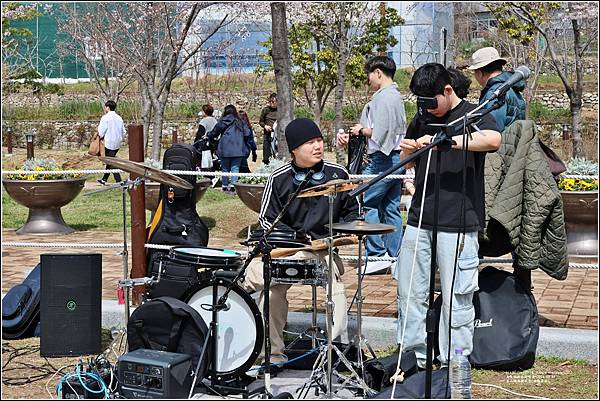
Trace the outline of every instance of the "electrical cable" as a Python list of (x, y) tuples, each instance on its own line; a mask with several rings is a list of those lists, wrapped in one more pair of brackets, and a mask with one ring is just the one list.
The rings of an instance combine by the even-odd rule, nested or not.
[(515, 395), (519, 397), (522, 397), (536, 399), (549, 400), (550, 398), (543, 397), (531, 395), (528, 395), (515, 392), (497, 385), (489, 384), (476, 383), (472, 383), (472, 385), (495, 388), (509, 393)]

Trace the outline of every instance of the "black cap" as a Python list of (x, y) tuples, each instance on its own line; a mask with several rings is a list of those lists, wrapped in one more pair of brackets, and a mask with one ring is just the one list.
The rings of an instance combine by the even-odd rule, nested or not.
[(323, 138), (321, 131), (314, 121), (307, 118), (296, 118), (288, 124), (285, 130), (285, 136), (289, 151), (293, 150), (310, 140), (320, 137)]

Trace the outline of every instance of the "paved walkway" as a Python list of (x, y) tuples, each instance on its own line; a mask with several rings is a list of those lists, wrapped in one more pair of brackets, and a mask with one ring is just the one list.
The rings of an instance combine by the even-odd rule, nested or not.
[[(598, 330), (598, 269), (577, 269), (571, 268), (565, 281), (556, 281), (538, 269), (532, 272), (532, 276), (534, 288), (533, 293), (536, 299), (540, 316), (540, 325), (547, 326)], [(100, 248), (82, 249), (22, 247), (2, 247), (2, 294), (6, 293), (13, 286), (21, 282), (32, 268), (39, 262), (41, 253), (101, 253), (103, 257), (103, 280), (102, 291), (103, 299), (116, 299), (117, 282), (123, 275), (122, 257), (118, 248)], [(389, 275), (366, 276), (363, 282), (363, 295), (365, 299), (363, 310), (366, 316), (396, 317), (396, 284), (394, 279)], [(2, 230), (2, 242), (53, 243), (75, 243), (116, 244), (122, 243), (122, 235), (117, 232), (78, 232), (64, 236), (36, 236), (16, 235), (14, 230)], [(289, 291), (288, 296), (291, 311), (307, 312), (311, 308), (311, 291), (309, 286), (294, 285)], [(347, 284), (347, 297), (350, 304), (357, 286), (355, 270), (348, 269), (342, 280)], [(212, 237), (208, 246), (245, 251), (245, 247), (240, 244)], [(357, 255), (356, 246), (350, 246), (341, 248), (342, 253), (348, 255)], [(318, 288), (318, 309), (322, 309), (321, 305), (325, 297), (323, 288)], [(512, 270), (509, 265), (495, 265), (495, 266)]]

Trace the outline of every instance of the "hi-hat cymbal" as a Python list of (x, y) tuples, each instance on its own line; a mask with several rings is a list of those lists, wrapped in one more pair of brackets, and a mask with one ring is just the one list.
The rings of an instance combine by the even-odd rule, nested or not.
[(114, 157), (103, 156), (98, 158), (110, 166), (115, 167), (127, 172), (132, 173), (159, 183), (168, 185), (179, 188), (189, 189), (193, 189), (193, 185), (184, 179), (156, 168), (145, 165), (142, 163)]
[(329, 181), (324, 184), (318, 185), (307, 189), (300, 192), (298, 196), (299, 198), (317, 196), (348, 191), (357, 188), (363, 181), (359, 179), (352, 179), (346, 180), (338, 179), (334, 179)]
[(331, 226), (333, 231), (347, 234), (364, 235), (374, 235), (390, 233), (397, 229), (393, 225), (378, 223), (370, 223), (360, 220), (355, 221), (340, 223), (336, 223)]

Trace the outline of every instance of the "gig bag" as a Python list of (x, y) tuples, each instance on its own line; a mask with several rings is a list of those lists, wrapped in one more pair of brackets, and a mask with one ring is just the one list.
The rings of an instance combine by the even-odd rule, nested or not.
[[(173, 245), (196, 247), (206, 247), (209, 237), (208, 228), (197, 213), (195, 200), (196, 194), (196, 175), (176, 175), (194, 185), (193, 189), (176, 188), (162, 183), (160, 189), (160, 201), (148, 231), (148, 244)], [(200, 161), (198, 153), (192, 144), (175, 144), (166, 150), (163, 159), (163, 170), (172, 170), (196, 171)], [(159, 256), (169, 253), (163, 250), (148, 249), (148, 273), (158, 269), (157, 265)]]
[(40, 276), (41, 266), (39, 263), (29, 274), (22, 283), (11, 288), (2, 299), (2, 339), (17, 339), (30, 337), (35, 335), (35, 331), (40, 319)]
[(205, 343), (207, 348), (204, 353), (199, 369), (198, 377), (203, 378), (212, 359), (212, 341), (205, 341), (209, 334), (209, 329), (199, 313), (192, 307), (182, 301), (169, 297), (160, 297), (149, 301), (137, 307), (131, 315), (127, 325), (127, 338), (130, 352), (140, 348), (171, 352), (191, 355), (195, 370), (198, 365)]

